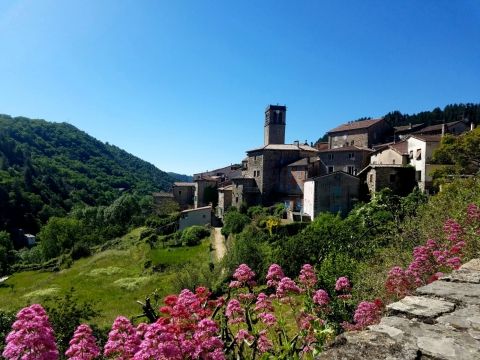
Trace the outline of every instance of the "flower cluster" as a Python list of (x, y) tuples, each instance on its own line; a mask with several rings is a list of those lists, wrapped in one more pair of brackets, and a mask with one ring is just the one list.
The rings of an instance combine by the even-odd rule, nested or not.
[(269, 266), (268, 272), (266, 278), (268, 287), (276, 287), (281, 279), (285, 277), (284, 273), (281, 267), (277, 264), (273, 264)]
[(38, 360), (57, 360), (59, 355), (55, 341), (53, 330), (49, 322), (48, 317), (43, 307), (38, 304), (34, 304), (19, 311), (16, 317), (16, 320), (12, 326), (12, 331), (6, 336), (6, 345), (2, 355), (7, 359)]
[(299, 277), (299, 281), (303, 286), (305, 289), (309, 289), (313, 288), (316, 284), (317, 283), (317, 279), (313, 266), (309, 264), (306, 264), (302, 266)]
[[(462, 251), (467, 243), (463, 240), (464, 230), (458, 222), (452, 219), (447, 219), (444, 224), (443, 228), (446, 241), (440, 242), (433, 239), (428, 239), (425, 245), (416, 247), (413, 251), (413, 260), (405, 270), (397, 266), (393, 268), (389, 271), (385, 285), (388, 293), (398, 297), (402, 297), (410, 293), (416, 288), (436, 280), (442, 276), (444, 270), (453, 269), (458, 269), (462, 262)], [(476, 216), (477, 206), (470, 204), (467, 210), (467, 216), (471, 219)]]
[(381, 301), (378, 299), (373, 302), (364, 301), (360, 302), (355, 311), (353, 318), (355, 323), (353, 324), (347, 323), (343, 323), (342, 326), (347, 330), (360, 330), (365, 328), (370, 325), (375, 324), (379, 322), (381, 317), (383, 305)]
[(97, 345), (94, 337), (92, 333), (92, 329), (86, 324), (80, 324), (75, 331), (73, 337), (69, 343), (69, 347), (65, 354), (69, 360), (92, 360), (96, 358), (100, 355), (100, 351)]
[(248, 286), (250, 287), (255, 285), (255, 281), (253, 280), (255, 276), (255, 273), (245, 264), (241, 264), (235, 271), (233, 275), (233, 276), (235, 280), (231, 282), (229, 286), (232, 288), (239, 288), (244, 286)]

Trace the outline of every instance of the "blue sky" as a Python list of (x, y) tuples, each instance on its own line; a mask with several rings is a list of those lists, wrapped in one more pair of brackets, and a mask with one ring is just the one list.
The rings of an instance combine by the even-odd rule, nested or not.
[(287, 142), (298, 140), (315, 141), (328, 130), (344, 122), (366, 116), (380, 116), (392, 110), (412, 113), (460, 102), (480, 102), (480, 0), (329, 1), (195, 0), (190, 1), (118, 0), (41, 0), (1, 0), (0, 5), (0, 113), (71, 123), (99, 139), (116, 145), (154, 164), (161, 169), (189, 174), (241, 161), (246, 150), (263, 144), (263, 115), (265, 106), (270, 103), (287, 104)]

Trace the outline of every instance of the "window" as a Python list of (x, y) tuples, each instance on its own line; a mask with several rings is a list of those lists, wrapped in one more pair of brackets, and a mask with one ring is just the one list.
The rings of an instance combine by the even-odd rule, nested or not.
[(179, 192), (179, 195), (183, 194), (182, 193), (181, 189)]
[(238, 204), (239, 199), (237, 196), (235, 199), (236, 204), (237, 202)]
[(421, 160), (421, 149), (417, 149), (416, 152), (416, 160)]
[(389, 179), (390, 183), (394, 183), (396, 180), (396, 174), (390, 174)]
[(328, 154), (328, 160), (333, 160), (334, 158), (334, 154)]
[(355, 155), (352, 151), (352, 153), (348, 153), (348, 159), (351, 160), (355, 160)]
[(351, 140), (351, 141), (350, 145), (353, 146), (354, 144), (354, 140)]
[(416, 171), (415, 177), (416, 181), (421, 181), (422, 173), (421, 171)]
[(347, 173), (353, 175), (354, 173), (354, 167), (352, 166), (347, 166)]
[(412, 150), (410, 151), (409, 152), (409, 159), (413, 159), (413, 150)]
[(373, 174), (370, 174), (369, 178), (369, 182), (372, 183), (373, 181)]
[(395, 164), (395, 159), (392, 159), (392, 164)]
[(332, 166), (328, 166), (328, 172), (329, 174), (334, 172), (334, 167)]

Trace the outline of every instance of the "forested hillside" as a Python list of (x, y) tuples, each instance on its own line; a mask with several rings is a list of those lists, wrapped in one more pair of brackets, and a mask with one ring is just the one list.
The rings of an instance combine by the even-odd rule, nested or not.
[(53, 123), (42, 120), (34, 120), (22, 117), (13, 118), (7, 115), (0, 115), (0, 230), (12, 231), (18, 228), (35, 233), (52, 216), (63, 216), (77, 205), (109, 205), (124, 192), (143, 194), (148, 194), (154, 191), (169, 189), (174, 179), (151, 164), (138, 158), (115, 146), (103, 143), (67, 123)]

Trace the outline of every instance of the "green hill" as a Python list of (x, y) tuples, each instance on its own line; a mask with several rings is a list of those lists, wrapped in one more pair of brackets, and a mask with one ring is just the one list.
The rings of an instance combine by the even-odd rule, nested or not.
[(117, 147), (100, 141), (67, 123), (56, 123), (19, 117), (13, 118), (7, 115), (0, 115), (0, 230), (14, 231), (19, 228), (35, 233), (52, 216), (63, 216), (77, 205), (88, 205), (93, 206), (110, 204), (124, 192), (147, 194), (156, 191), (169, 189), (174, 180), (171, 176), (149, 163), (138, 158)]
[(42, 304), (49, 298), (57, 296), (61, 297), (70, 291), (71, 286), (75, 288), (75, 297), (81, 301), (93, 301), (101, 315), (93, 321), (101, 326), (110, 326), (115, 318), (119, 314), (130, 317), (141, 313), (141, 308), (135, 301), (142, 300), (157, 288), (160, 298), (177, 290), (175, 286), (175, 281), (179, 276), (179, 270), (188, 263), (205, 264), (211, 261), (210, 248), (210, 239), (206, 239), (198, 246), (168, 247), (164, 248), (160, 245), (152, 249), (146, 242), (139, 239), (142, 228), (138, 228), (123, 237), (112, 248), (97, 253), (92, 256), (75, 261), (70, 267), (56, 272), (39, 270), (15, 273), (6, 281), (0, 284), (0, 310), (17, 310), (22, 307), (36, 302)]

